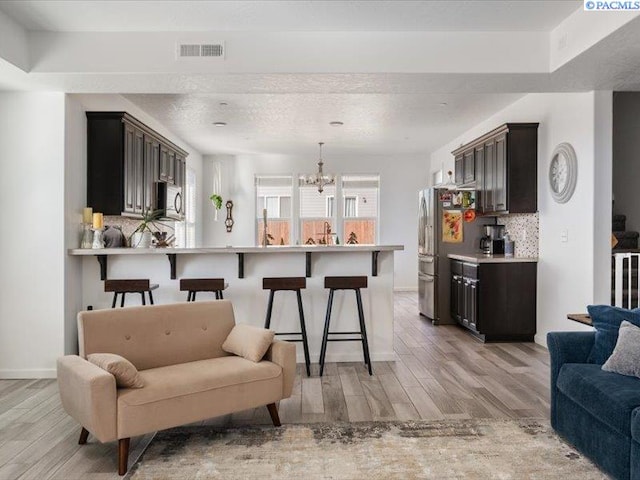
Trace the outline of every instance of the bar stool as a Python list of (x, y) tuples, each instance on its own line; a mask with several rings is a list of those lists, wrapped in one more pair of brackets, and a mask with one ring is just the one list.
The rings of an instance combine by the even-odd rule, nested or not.
[(114, 279), (110, 280), (105, 280), (104, 285), (105, 292), (114, 292), (112, 308), (116, 308), (117, 296), (121, 293), (121, 300), (120, 307), (124, 307), (126, 293), (137, 293), (141, 294), (142, 301), (142, 305), (146, 305), (145, 296), (145, 292), (147, 292), (149, 296), (149, 301), (152, 306), (154, 303), (152, 294), (152, 290), (158, 289), (159, 284), (150, 284), (149, 279)]
[[(326, 314), (323, 337), (320, 355), (320, 376), (322, 376), (325, 362), (327, 343), (331, 341), (355, 341), (362, 342), (363, 353), (365, 362), (368, 368), (369, 375), (372, 375), (372, 367), (370, 357), (363, 309), (360, 289), (368, 287), (368, 280), (366, 276), (329, 276), (324, 278), (325, 288), (330, 288)], [(348, 332), (330, 332), (330, 320), (334, 294), (335, 290), (355, 290), (360, 328), (360, 331)], [(329, 338), (329, 335), (359, 335), (359, 338)]]
[(210, 292), (215, 293), (216, 300), (223, 299), (223, 291), (228, 287), (228, 283), (225, 283), (224, 278), (203, 278), (199, 279), (191, 278), (185, 278), (180, 280), (180, 291), (188, 291), (187, 302), (191, 302), (195, 301), (197, 292)]
[(295, 342), (302, 342), (304, 351), (307, 376), (310, 376), (310, 359), (304, 314), (301, 296), (301, 289), (306, 288), (306, 277), (285, 277), (271, 278), (267, 277), (263, 279), (263, 290), (270, 290), (269, 299), (265, 323), (265, 328), (270, 328), (274, 296), (275, 291), (296, 291), (301, 332), (277, 332), (276, 335), (300, 335), (302, 338), (289, 340)]

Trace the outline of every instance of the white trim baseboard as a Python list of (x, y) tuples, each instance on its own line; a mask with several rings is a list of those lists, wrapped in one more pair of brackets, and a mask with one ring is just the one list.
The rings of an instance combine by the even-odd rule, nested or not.
[(31, 379), (52, 378), (56, 378), (56, 369), (0, 369), (0, 379)]

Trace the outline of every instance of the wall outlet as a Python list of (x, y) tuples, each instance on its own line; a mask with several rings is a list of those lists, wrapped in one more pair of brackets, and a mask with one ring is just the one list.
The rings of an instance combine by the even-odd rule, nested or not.
[(568, 230), (562, 230), (560, 236), (561, 242), (565, 243), (568, 242)]

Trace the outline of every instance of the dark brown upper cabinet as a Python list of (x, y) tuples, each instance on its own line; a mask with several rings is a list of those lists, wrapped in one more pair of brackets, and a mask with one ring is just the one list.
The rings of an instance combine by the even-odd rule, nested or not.
[[(499, 127), (452, 152), (456, 161), (456, 183), (462, 185), (475, 184), (478, 199), (477, 210), (486, 215), (496, 215), (510, 213), (535, 213), (537, 209), (537, 135), (538, 123), (508, 123)], [(473, 158), (474, 177), (471, 181), (471, 158)], [(458, 159), (460, 159), (461, 174), (458, 176)]]
[(460, 184), (464, 183), (464, 156), (461, 154), (455, 156), (455, 181), (456, 185), (460, 185)]
[[(176, 183), (175, 166), (177, 157), (182, 164), (178, 186), (184, 186), (184, 166), (187, 153), (159, 134), (125, 112), (86, 112), (87, 118), (87, 204), (96, 211), (109, 215), (141, 216), (145, 211), (156, 209), (156, 182), (161, 181)], [(162, 172), (163, 159), (165, 168)]]
[(463, 153), (463, 183), (467, 184), (475, 181), (476, 177), (475, 153), (473, 148)]

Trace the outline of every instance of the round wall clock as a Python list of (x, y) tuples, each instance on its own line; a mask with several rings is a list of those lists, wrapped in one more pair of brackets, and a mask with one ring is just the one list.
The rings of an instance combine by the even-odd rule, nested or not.
[(564, 203), (568, 202), (574, 192), (577, 181), (577, 158), (573, 147), (568, 143), (561, 143), (553, 151), (549, 168), (549, 182), (552, 198), (559, 203)]

